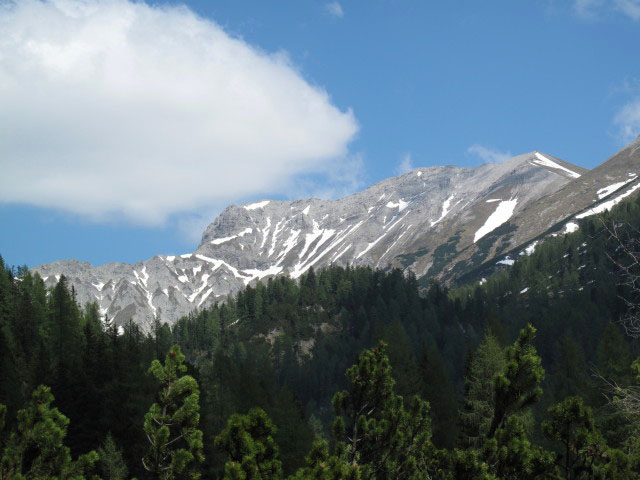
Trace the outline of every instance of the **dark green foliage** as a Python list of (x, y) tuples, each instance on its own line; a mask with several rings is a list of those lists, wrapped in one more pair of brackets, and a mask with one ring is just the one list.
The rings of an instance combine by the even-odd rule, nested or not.
[(628, 384), (631, 380), (629, 365), (632, 361), (630, 347), (623, 334), (619, 325), (612, 323), (608, 323), (605, 327), (599, 340), (596, 352), (597, 366), (598, 372), (601, 376), (621, 384)]
[(463, 408), (460, 414), (460, 432), (461, 444), (465, 447), (478, 447), (484, 437), (488, 435), (494, 410), (494, 378), (498, 373), (503, 371), (506, 363), (504, 351), (493, 335), (487, 334), (472, 357), (468, 370), (465, 375), (465, 391)]
[(330, 455), (328, 444), (325, 440), (319, 440), (314, 443), (310, 452), (306, 458), (306, 466), (302, 468), (291, 478), (297, 480), (359, 480), (361, 477), (361, 472), (359, 466), (349, 462), (344, 452), (340, 452), (335, 455)]
[(183, 478), (188, 479), (196, 479), (200, 477), (198, 465), (204, 460), (202, 452), (202, 431), (198, 429), (199, 419), (199, 402), (200, 396), (197, 382), (193, 377), (184, 374), (186, 367), (183, 363), (185, 358), (177, 344), (167, 353), (164, 365), (157, 360), (153, 361), (149, 370), (161, 384), (157, 402), (152, 405), (145, 416), (144, 431), (150, 444), (148, 453), (142, 460), (145, 469), (152, 473), (155, 478), (166, 480)]
[(453, 384), (447, 371), (447, 366), (445, 360), (436, 348), (431, 348), (424, 352), (419, 366), (421, 375), (421, 379), (415, 385), (422, 385), (421, 391), (416, 392), (429, 403), (431, 412), (438, 412), (438, 414), (432, 417), (433, 442), (436, 447), (441, 447), (451, 448), (455, 446), (458, 433), (458, 403), (451, 400), (456, 398), (456, 393)]
[(520, 333), (519, 337), (513, 346), (507, 347), (505, 354), (505, 360), (506, 364), (502, 372), (498, 373), (494, 379), (494, 407), (493, 416), (487, 436), (491, 438), (510, 416), (523, 410), (533, 404), (542, 393), (540, 385), (544, 377), (544, 370), (541, 366), (541, 360), (532, 344), (536, 330), (531, 325), (527, 325)]
[(124, 461), (122, 453), (115, 443), (112, 436), (108, 434), (103, 445), (97, 450), (102, 477), (106, 480), (126, 480), (128, 475), (128, 469)]
[(562, 473), (562, 477), (568, 479), (593, 478), (598, 465), (603, 461), (606, 448), (604, 440), (596, 429), (590, 408), (584, 406), (582, 399), (578, 397), (570, 397), (549, 409), (550, 420), (545, 421), (542, 426), (545, 436), (550, 439), (559, 442), (561, 446), (555, 462)]
[[(6, 409), (6, 406), (1, 404), (0, 405), (0, 431), (1, 433), (4, 428), (5, 424)], [(1, 436), (0, 438), (1, 440)]]
[(532, 327), (527, 326), (513, 345), (502, 351), (492, 335), (487, 335), (468, 368), (464, 409), (461, 416), (461, 443), (467, 450), (454, 450), (448, 457), (448, 471), (470, 478), (531, 479), (543, 478), (551, 469), (551, 455), (529, 440), (526, 423), (526, 410), (540, 397), (539, 385), (544, 373), (539, 365), (540, 361), (530, 343), (535, 332)]
[(337, 450), (346, 452), (346, 459), (352, 465), (358, 465), (362, 479), (387, 478), (391, 479), (420, 478), (427, 475), (428, 457), (431, 452), (430, 438), (431, 434), (427, 403), (418, 397), (413, 398), (406, 409), (402, 398), (394, 393), (394, 383), (388, 358), (385, 353), (385, 344), (381, 342), (377, 347), (363, 351), (360, 355), (357, 363), (347, 370), (350, 388), (335, 395), (333, 401), (336, 417), (333, 427), (334, 434), (338, 443)]
[[(591, 375), (594, 370), (621, 388), (618, 393), (637, 394), (637, 382), (629, 375), (628, 364), (640, 351), (616, 324), (632, 311), (625, 299), (639, 300), (612, 261), (623, 256), (598, 219), (586, 218), (577, 232), (540, 243), (532, 255), (522, 257), (511, 267), (488, 277), (486, 282), (450, 289), (426, 277), (419, 281), (397, 270), (382, 272), (367, 268), (329, 268), (304, 274), (298, 283), (282, 276), (245, 289), (235, 298), (190, 315), (169, 326), (159, 319), (147, 333), (129, 321), (102, 319), (95, 303), (79, 307), (65, 278), (47, 292), (41, 279), (24, 268), (10, 269), (0, 260), (0, 402), (6, 405), (7, 430), (17, 429), (16, 415), (39, 384), (50, 384), (59, 409), (70, 421), (66, 438), (72, 456), (102, 446), (105, 460), (116, 457), (119, 449), (132, 476), (146, 477), (141, 461), (148, 443), (143, 426), (144, 415), (158, 390), (153, 376), (146, 373), (152, 360), (162, 358), (173, 343), (180, 344), (186, 357), (184, 365), (200, 386), (203, 474), (207, 478), (222, 478), (228, 458), (213, 443), (233, 414), (261, 407), (279, 428), (270, 434), (282, 465), (282, 476), (293, 474), (307, 478), (359, 478), (377, 470), (380, 479), (396, 468), (435, 478), (531, 478), (562, 475), (559, 470), (549, 473), (546, 449), (561, 455), (560, 441), (545, 437), (540, 427), (549, 407), (569, 396), (579, 395), (591, 409), (594, 426), (606, 445), (594, 467), (594, 475), (609, 478), (633, 478), (640, 466), (637, 410), (615, 412), (600, 392), (604, 383)], [(345, 430), (341, 445), (314, 443), (330, 437), (333, 393), (358, 391), (344, 373), (357, 359), (357, 353), (371, 348), (381, 339), (388, 343), (388, 371), (393, 367), (395, 384), (378, 401), (385, 407), (363, 418), (368, 433), (389, 456), (372, 460), (377, 455), (371, 439), (352, 450), (345, 433), (356, 424), (352, 397), (340, 408)], [(630, 235), (640, 227), (640, 200), (623, 202), (602, 220), (628, 226)], [(434, 445), (425, 449), (405, 448), (405, 458), (396, 447), (429, 425), (425, 401), (429, 402)], [(454, 236), (435, 256), (442, 261), (457, 247)], [(529, 323), (537, 330), (535, 341), (518, 335)], [(103, 463), (104, 476), (120, 478), (120, 473)], [(372, 380), (387, 369), (371, 370), (362, 366)], [(110, 430), (115, 444), (108, 449), (104, 439)], [(404, 434), (395, 437), (388, 425), (396, 425)], [(487, 240), (482, 255), (494, 247)]]
[(76, 461), (72, 460), (70, 450), (64, 443), (67, 432), (69, 421), (59, 410), (51, 405), (54, 399), (49, 388), (41, 385), (33, 393), (32, 398), (25, 408), (18, 411), (16, 430), (10, 434), (4, 446), (0, 460), (0, 478), (7, 479), (47, 478), (66, 479), (82, 479), (86, 473), (90, 472), (98, 459), (97, 453), (93, 451), (80, 456)]
[(493, 472), (497, 478), (519, 480), (545, 478), (551, 471), (552, 455), (533, 443), (529, 438), (522, 417), (514, 415), (508, 418), (502, 426), (496, 431), (495, 438), (485, 440), (483, 447), (483, 453), (486, 463), (492, 467)]
[(263, 410), (255, 408), (246, 415), (233, 414), (228, 421), (227, 426), (215, 440), (216, 447), (226, 453), (228, 460), (225, 464), (224, 480), (265, 480), (270, 479), (277, 480), (282, 478), (282, 465), (278, 457), (278, 447), (273, 438), (276, 428)]

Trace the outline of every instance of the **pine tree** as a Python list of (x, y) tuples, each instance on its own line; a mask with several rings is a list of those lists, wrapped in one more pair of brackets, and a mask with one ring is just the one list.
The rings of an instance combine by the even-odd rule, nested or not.
[(168, 480), (181, 478), (196, 479), (200, 477), (198, 466), (204, 459), (203, 454), (202, 431), (198, 429), (199, 419), (199, 389), (196, 380), (189, 375), (183, 375), (187, 368), (184, 364), (185, 357), (181, 352), (179, 345), (174, 345), (167, 354), (164, 366), (157, 360), (153, 361), (149, 370), (161, 383), (161, 390), (158, 395), (158, 401), (152, 405), (145, 416), (144, 429), (150, 444), (148, 453), (142, 460), (144, 468), (153, 474), (154, 478)]
[(11, 433), (7, 441), (0, 460), (0, 479), (53, 478), (60, 480), (73, 479), (83, 479), (86, 472), (90, 472), (98, 458), (97, 452), (92, 452), (81, 456), (74, 462), (71, 457), (70, 450), (64, 443), (67, 432), (69, 421), (58, 409), (51, 406), (54, 399), (49, 387), (40, 386), (32, 393), (32, 399), (25, 408), (18, 411), (17, 416), (17, 430)]
[(350, 464), (358, 465), (363, 479), (384, 478), (394, 479), (419, 478), (426, 473), (431, 446), (430, 438), (431, 434), (428, 403), (415, 396), (411, 403), (406, 411), (402, 397), (394, 394), (394, 385), (389, 360), (385, 353), (385, 344), (381, 341), (374, 349), (362, 351), (357, 363), (347, 370), (347, 376), (351, 384), (350, 389), (338, 393), (334, 396), (333, 403), (337, 418), (333, 426), (334, 435), (338, 441), (338, 451), (344, 451)]
[(606, 448), (602, 437), (597, 430), (592, 415), (591, 409), (585, 406), (581, 398), (577, 397), (570, 397), (549, 409), (551, 419), (544, 422), (542, 427), (544, 435), (549, 439), (561, 443), (562, 447), (556, 459), (556, 464), (563, 477), (569, 480), (581, 478), (592, 478), (594, 474), (596, 463), (601, 461)]
[(520, 412), (535, 402), (543, 391), (539, 386), (544, 377), (544, 370), (541, 365), (541, 360), (531, 342), (535, 336), (536, 329), (529, 324), (520, 331), (519, 337), (514, 344), (506, 349), (505, 355), (506, 365), (503, 371), (496, 375), (494, 382), (494, 411), (488, 434), (489, 439), (494, 436), (497, 429), (501, 427), (511, 414)]
[(306, 458), (306, 466), (298, 470), (291, 480), (359, 480), (361, 477), (360, 470), (357, 466), (348, 462), (343, 454), (334, 455), (330, 455), (327, 441), (322, 440), (317, 440), (313, 445), (311, 450)]
[(497, 430), (495, 437), (491, 439), (486, 439), (481, 448), (485, 463), (491, 466), (492, 473), (498, 478), (505, 480), (532, 480), (545, 478), (550, 472), (552, 465), (552, 455), (530, 441), (527, 435), (522, 415), (513, 415), (506, 420), (501, 428)]
[(278, 457), (278, 447), (273, 439), (276, 429), (268, 416), (262, 409), (254, 408), (246, 415), (235, 414), (230, 417), (224, 430), (215, 438), (215, 446), (226, 453), (229, 458), (225, 465), (224, 480), (277, 480), (282, 478), (282, 465)]

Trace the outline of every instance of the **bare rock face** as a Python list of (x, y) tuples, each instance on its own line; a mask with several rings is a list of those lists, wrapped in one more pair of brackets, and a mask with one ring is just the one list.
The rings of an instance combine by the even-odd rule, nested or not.
[(450, 280), (474, 267), (534, 238), (559, 221), (564, 221), (635, 186), (640, 158), (639, 149), (636, 142), (596, 169), (589, 171), (537, 151), (515, 157), (501, 164), (487, 164), (476, 168), (444, 167), (419, 168), (407, 174), (382, 181), (359, 193), (337, 200), (264, 201), (242, 206), (230, 206), (206, 229), (195, 253), (178, 256), (159, 255), (134, 265), (113, 263), (96, 267), (74, 260), (50, 263), (34, 268), (51, 287), (62, 274), (76, 288), (78, 302), (97, 301), (102, 311), (119, 325), (132, 319), (147, 329), (156, 316), (171, 323), (194, 309), (203, 308), (236, 293), (247, 285), (278, 275), (288, 275), (296, 279), (311, 267), (315, 269), (330, 265), (364, 265), (383, 269), (398, 267), (419, 277), (427, 276)]

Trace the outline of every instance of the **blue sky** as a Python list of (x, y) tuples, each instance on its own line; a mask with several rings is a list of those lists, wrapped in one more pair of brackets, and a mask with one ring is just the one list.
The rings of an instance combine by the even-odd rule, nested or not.
[[(9, 29), (24, 44), (40, 46), (21, 51), (0, 67), (0, 103), (12, 114), (0, 117), (0, 178), (0, 253), (9, 264), (35, 264), (73, 257), (96, 264), (117, 261), (135, 262), (159, 254), (178, 254), (194, 250), (202, 229), (227, 205), (264, 198), (335, 197), (352, 192), (412, 167), (449, 164), (473, 166), (536, 149), (591, 169), (640, 133), (640, 1), (628, 0), (445, 2), (391, 1), (326, 2), (297, 0), (274, 2), (234, 0), (144, 4), (115, 0), (89, 11), (61, 10), (60, 1), (50, 0), (35, 11), (24, 2), (11, 2), (0, 16), (0, 32)], [(119, 36), (111, 34), (125, 19), (136, 18)]]

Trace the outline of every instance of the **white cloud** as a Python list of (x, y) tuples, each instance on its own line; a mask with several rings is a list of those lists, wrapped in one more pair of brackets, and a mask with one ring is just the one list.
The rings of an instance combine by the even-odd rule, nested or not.
[(406, 153), (401, 160), (397, 165), (395, 169), (395, 175), (402, 175), (411, 172), (414, 168), (412, 157), (411, 153)]
[(574, 0), (573, 5), (574, 12), (580, 17), (584, 19), (593, 19), (596, 15), (596, 10), (602, 5), (605, 0)]
[(573, 11), (580, 17), (586, 19), (595, 19), (610, 12), (616, 12), (621, 13), (636, 21), (640, 20), (640, 0), (574, 0), (573, 5)]
[(15, 2), (0, 1), (0, 180), (0, 203), (22, 203), (65, 210), (99, 220), (123, 217), (142, 224), (160, 224), (169, 216), (289, 187), (296, 175), (329, 172), (337, 159), (349, 156), (348, 145), (359, 128), (353, 114), (336, 109), (325, 91), (306, 82), (284, 53), (268, 54), (226, 34), (219, 25), (194, 15), (187, 7), (154, 6), (125, 0), (22, 0)]
[(344, 12), (342, 7), (340, 3), (336, 1), (325, 4), (325, 10), (331, 15), (336, 17), (341, 18), (344, 16)]
[(637, 21), (640, 20), (640, 0), (615, 0), (616, 8), (624, 14)]
[(618, 128), (618, 134), (622, 142), (626, 144), (636, 139), (640, 133), (640, 97), (624, 105), (614, 117), (614, 123)]
[(492, 163), (501, 163), (510, 159), (514, 156), (512, 154), (510, 151), (504, 152), (477, 144), (474, 144), (467, 149), (467, 153), (475, 156), (479, 157), (482, 161)]

